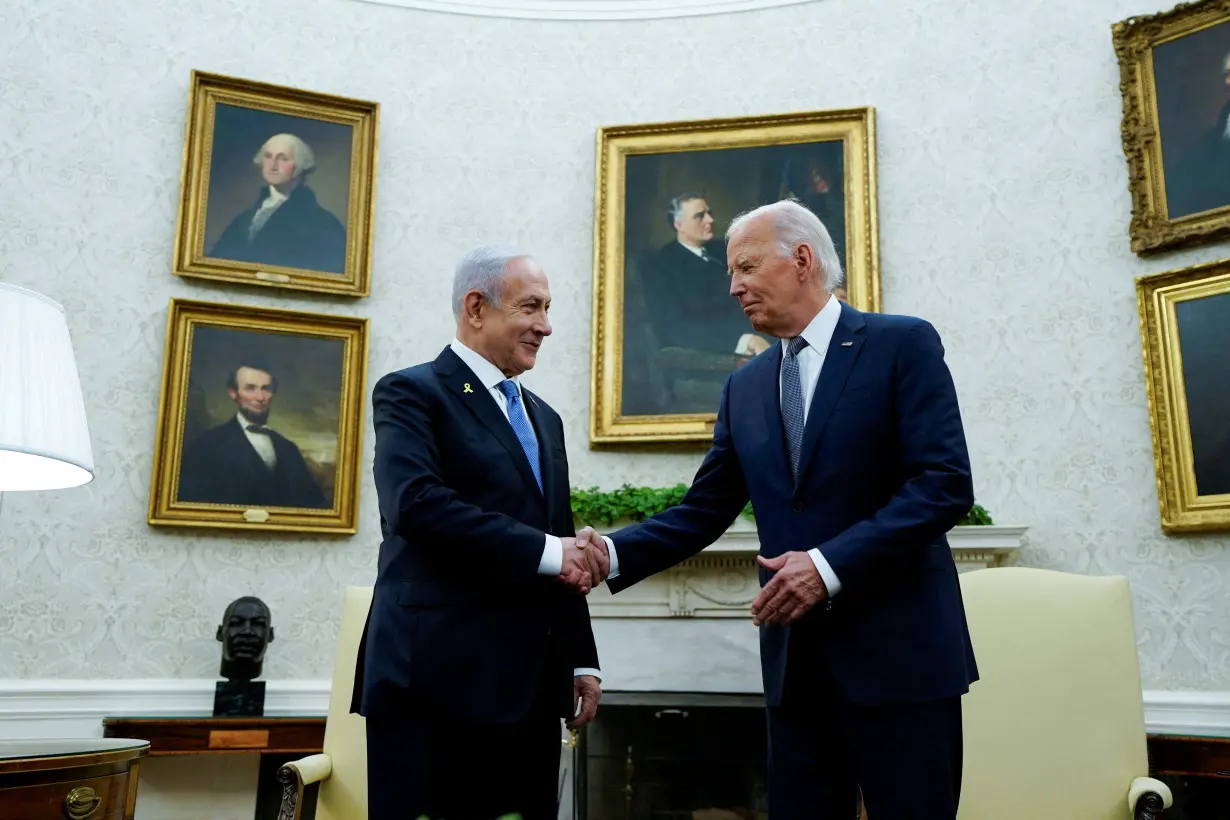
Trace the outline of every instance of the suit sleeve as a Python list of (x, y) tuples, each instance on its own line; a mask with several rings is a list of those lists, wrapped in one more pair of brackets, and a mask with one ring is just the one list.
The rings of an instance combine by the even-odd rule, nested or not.
[(877, 568), (902, 560), (921, 547), (936, 542), (968, 512), (974, 501), (969, 458), (954, 384), (944, 358), (944, 349), (938, 334), (930, 323), (920, 322), (907, 329), (897, 356), (895, 379), (895, 410), (899, 461), (895, 468), (904, 479), (899, 489), (875, 515), (857, 523), (818, 548), (846, 589), (875, 582)]
[(714, 440), (689, 489), (679, 504), (640, 523), (620, 530), (610, 536), (618, 555), (619, 575), (607, 580), (608, 587), (615, 593), (693, 556), (713, 543), (728, 529), (746, 505), (749, 497), (741, 465), (731, 439), (729, 424), (729, 396), (731, 380), (728, 376), (714, 430)]
[(459, 498), (457, 493), (443, 482), (439, 449), (431, 409), (434, 400), (423, 387), (404, 374), (396, 373), (383, 377), (373, 390), (373, 421), (375, 432), (374, 474), (380, 512), (387, 528), (417, 545), (448, 552), (450, 559), (446, 564), (467, 575), (479, 568), (482, 572), (514, 581), (528, 580), (536, 576), (546, 534), (503, 514), (488, 512)]
[[(560, 592), (564, 597), (564, 614), (561, 628), (564, 632), (569, 661), (574, 670), (601, 670), (586, 596), (577, 593), (570, 589), (564, 589)], [(569, 475), (566, 468), (557, 482), (557, 490), (562, 496), (562, 502), (556, 508), (563, 511), (558, 513), (554, 535), (561, 537), (576, 537), (570, 502), (570, 486)], [(562, 421), (556, 417), (558, 429), (557, 438), (565, 452), (565, 465), (567, 462), (565, 440)]]

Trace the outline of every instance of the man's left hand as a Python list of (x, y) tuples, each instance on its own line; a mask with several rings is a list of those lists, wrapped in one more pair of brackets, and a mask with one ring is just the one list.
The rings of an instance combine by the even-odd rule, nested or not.
[[(599, 680), (595, 677), (590, 675), (582, 675), (573, 677), (574, 690), (573, 703), (574, 717), (565, 724), (571, 730), (577, 729), (592, 721), (596, 714), (598, 703), (601, 697), (601, 688)], [(578, 704), (580, 709), (578, 713)]]
[(828, 598), (828, 591), (810, 555), (803, 551), (791, 551), (770, 560), (758, 555), (757, 560), (761, 566), (776, 573), (765, 586), (752, 604), (751, 611), (755, 625), (783, 626), (795, 623), (810, 609)]

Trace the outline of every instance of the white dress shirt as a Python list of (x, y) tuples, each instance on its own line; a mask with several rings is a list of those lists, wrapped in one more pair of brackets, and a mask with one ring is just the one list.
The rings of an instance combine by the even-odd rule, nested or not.
[(236, 417), (247, 439), (270, 471), (276, 470), (277, 462), (276, 452), (271, 437), (267, 434), (251, 431), (248, 426), (265, 427), (264, 425), (257, 425), (245, 418), (241, 413), (237, 413)]
[[(839, 300), (830, 296), (825, 305), (804, 329), (801, 334), (808, 344), (797, 356), (804, 403), (803, 412), (805, 425), (813, 396), (830, 342), (837, 326), (841, 308)], [(807, 551), (826, 586), (830, 597), (836, 595), (841, 589), (841, 582), (817, 547)], [(608, 577), (616, 577), (618, 573), (618, 561), (613, 541), (608, 536), (603, 536), (610, 555), (611, 569)], [(779, 403), (781, 392), (781, 376), (779, 368)], [(784, 347), (785, 339), (778, 343)], [(782, 357), (783, 365), (785, 352), (783, 348)]]
[(279, 191), (271, 185), (269, 189), (269, 194), (254, 215), (249, 227), (249, 240), (253, 240), (273, 214), (289, 197)]
[[(509, 416), (508, 411), (507, 398), (498, 385), (507, 378), (498, 368), (480, 354), (472, 350), (455, 338), (450, 344), (450, 348), (471, 370), (483, 385), (507, 419)], [(558, 576), (562, 573), (563, 550), (561, 539), (549, 533), (545, 533), (545, 543), (538, 569), (539, 575)], [(574, 669), (574, 676), (591, 675), (600, 679), (600, 670), (587, 668)], [(518, 377), (511, 377), (521, 398), (522, 407), (528, 422), (529, 416), (525, 408), (524, 395)], [(531, 421), (529, 428), (537, 445), (537, 434)]]

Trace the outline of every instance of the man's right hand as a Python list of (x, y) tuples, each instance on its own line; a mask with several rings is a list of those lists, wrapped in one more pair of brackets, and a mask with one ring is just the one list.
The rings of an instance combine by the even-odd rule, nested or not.
[(584, 527), (575, 538), (562, 538), (562, 568), (559, 580), (583, 594), (587, 594), (594, 587), (604, 582), (610, 571), (610, 561), (604, 540), (590, 527)]

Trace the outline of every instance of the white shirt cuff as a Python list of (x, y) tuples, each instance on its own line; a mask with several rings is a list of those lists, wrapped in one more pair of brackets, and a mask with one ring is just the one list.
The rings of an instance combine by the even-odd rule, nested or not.
[(601, 674), (599, 669), (593, 668), (576, 668), (574, 671), (574, 677), (578, 677), (588, 675), (595, 677), (601, 682)]
[(563, 550), (561, 540), (557, 537), (548, 533), (545, 537), (544, 549), (538, 569), (538, 575), (559, 576), (562, 571)]
[(808, 553), (816, 567), (827, 589), (830, 598), (838, 594), (841, 588), (841, 584), (835, 573), (828, 562), (818, 548), (812, 548)]
[(606, 545), (610, 562), (610, 570), (607, 577), (609, 579), (619, 576), (619, 568), (618, 557), (612, 540), (608, 537), (604, 535), (602, 537)]

